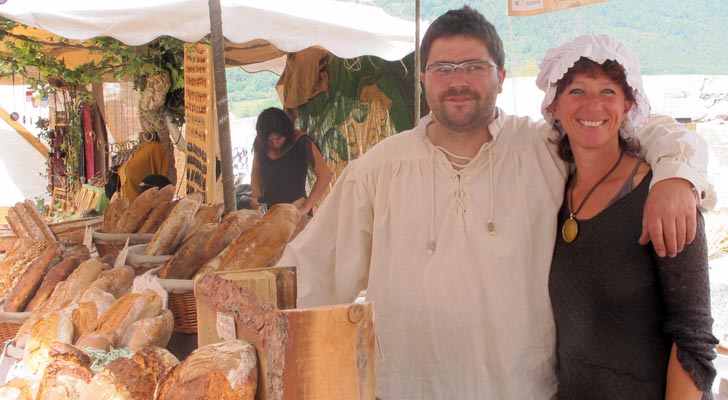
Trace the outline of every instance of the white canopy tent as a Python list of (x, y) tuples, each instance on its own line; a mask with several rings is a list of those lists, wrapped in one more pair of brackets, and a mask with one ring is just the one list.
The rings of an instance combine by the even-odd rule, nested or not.
[[(331, 0), (221, 0), (223, 34), (233, 45), (226, 48), (226, 58), (234, 64), (241, 65), (264, 61), (279, 57), (286, 52), (296, 52), (312, 46), (322, 47), (340, 58), (351, 58), (362, 55), (374, 55), (389, 61), (400, 59), (415, 49), (415, 23), (392, 17), (377, 7)], [(79, 1), (35, 0), (8, 0), (0, 6), (0, 16), (43, 30), (64, 38), (81, 41), (100, 36), (113, 37), (128, 45), (142, 45), (166, 34), (187, 42), (196, 42), (210, 34), (209, 3), (205, 0), (129, 0), (122, 2), (114, 0)], [(68, 46), (66, 54), (85, 49), (74, 49)]]

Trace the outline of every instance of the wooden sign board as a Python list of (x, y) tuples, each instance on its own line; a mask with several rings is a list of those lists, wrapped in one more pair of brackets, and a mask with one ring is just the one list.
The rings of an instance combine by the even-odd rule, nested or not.
[(607, 1), (608, 0), (508, 0), (508, 16), (528, 16), (567, 9), (570, 8), (592, 4), (595, 4)]
[(216, 157), (219, 157), (219, 150), (217, 128), (217, 116), (214, 98), (214, 85), (212, 59), (212, 55), (210, 46), (197, 43), (185, 45), (184, 69), (185, 91), (185, 110), (186, 168), (187, 194), (202, 192), (205, 196), (204, 203), (211, 204), (221, 201), (216, 178)]

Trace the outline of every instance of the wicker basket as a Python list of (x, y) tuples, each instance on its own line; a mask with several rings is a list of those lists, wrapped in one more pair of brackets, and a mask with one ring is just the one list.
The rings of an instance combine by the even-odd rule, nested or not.
[(161, 267), (172, 257), (171, 255), (153, 256), (148, 256), (144, 254), (148, 244), (139, 244), (137, 245), (129, 246), (126, 260), (126, 264), (134, 268), (136, 275), (139, 275), (150, 270)]
[(111, 254), (112, 255), (116, 255), (125, 247), (128, 238), (129, 246), (140, 244), (148, 244), (151, 240), (154, 234), (105, 233), (93, 229), (92, 234), (92, 241), (101, 257)]
[(166, 279), (159, 278), (160, 284), (169, 293), (168, 302), (168, 309), (173, 313), (174, 323), (173, 331), (178, 333), (197, 334), (197, 313), (192, 280)]
[[(21, 326), (32, 314), (31, 312), (10, 312), (0, 311), (0, 348), (8, 340), (14, 339)], [(1, 298), (0, 301), (0, 309), (4, 306), (5, 298)]]
[(5, 322), (0, 322), (0, 345), (4, 344), (8, 340), (14, 339), (22, 324), (23, 323)]

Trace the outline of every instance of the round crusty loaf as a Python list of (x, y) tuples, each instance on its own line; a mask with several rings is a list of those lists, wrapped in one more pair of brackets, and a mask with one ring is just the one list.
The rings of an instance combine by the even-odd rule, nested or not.
[(157, 399), (162, 400), (234, 399), (239, 400), (253, 400), (256, 392), (258, 371), (256, 354), (253, 346), (247, 342), (240, 340), (232, 340), (203, 346), (195, 350), (181, 363), (172, 369), (161, 382)]

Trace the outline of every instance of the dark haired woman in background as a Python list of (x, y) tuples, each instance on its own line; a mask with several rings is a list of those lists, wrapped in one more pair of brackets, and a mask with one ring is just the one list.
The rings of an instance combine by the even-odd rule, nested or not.
[[(289, 203), (295, 205), (302, 214), (308, 214), (312, 208), (322, 197), (331, 179), (331, 174), (317, 145), (309, 136), (294, 128), (294, 124), (283, 110), (276, 108), (267, 108), (258, 116), (256, 127), (257, 134), (253, 145), (254, 153), (251, 182), (253, 197), (251, 204), (255, 209), (263, 201), (269, 207), (279, 203)], [(306, 180), (308, 169), (312, 170), (316, 178), (309, 195), (306, 194)]]

